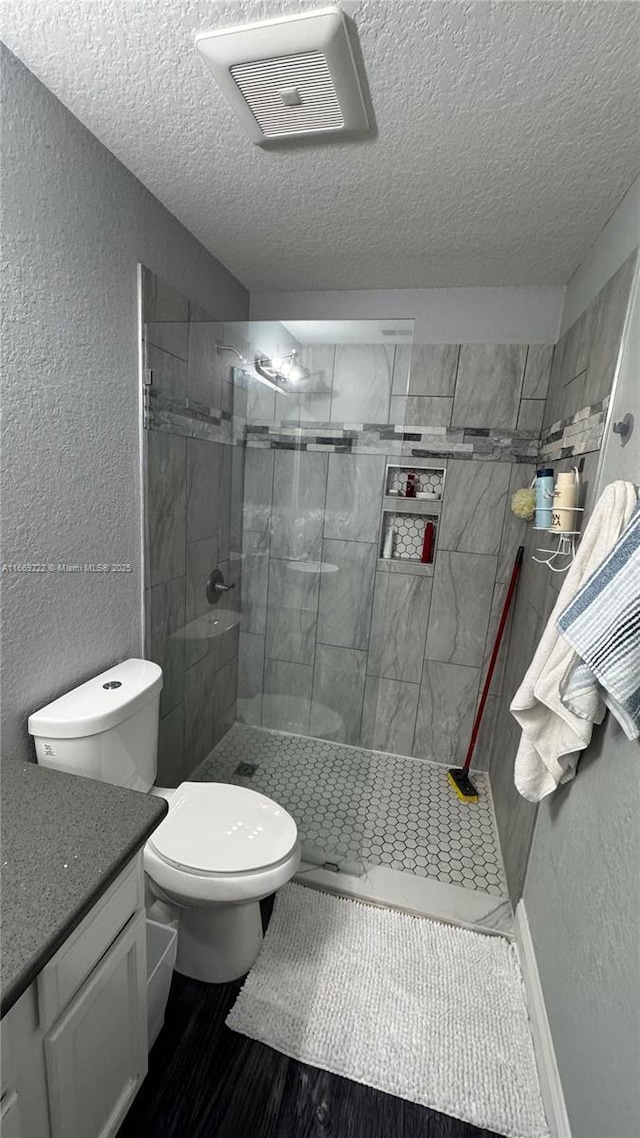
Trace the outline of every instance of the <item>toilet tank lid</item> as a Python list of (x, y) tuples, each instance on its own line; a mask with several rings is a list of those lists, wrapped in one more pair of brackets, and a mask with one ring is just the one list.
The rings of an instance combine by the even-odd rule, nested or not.
[(161, 668), (153, 662), (129, 658), (76, 688), (29, 716), (28, 731), (32, 736), (52, 738), (78, 738), (96, 734), (111, 729), (129, 718), (153, 699), (162, 689), (163, 677)]

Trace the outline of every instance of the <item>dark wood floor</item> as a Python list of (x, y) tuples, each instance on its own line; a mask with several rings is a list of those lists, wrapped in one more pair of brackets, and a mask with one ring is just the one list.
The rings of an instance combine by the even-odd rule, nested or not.
[[(222, 985), (208, 985), (174, 974), (164, 1027), (150, 1055), (149, 1072), (117, 1138), (496, 1138), (487, 1131), (301, 1063), (227, 1029), (223, 1024), (243, 981)], [(263, 920), (268, 921), (270, 904), (263, 911)]]

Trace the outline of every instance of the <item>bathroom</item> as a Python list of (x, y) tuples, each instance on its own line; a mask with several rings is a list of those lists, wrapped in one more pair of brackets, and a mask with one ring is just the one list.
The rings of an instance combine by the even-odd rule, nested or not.
[[(352, 136), (258, 145), (195, 45), (196, 35), (320, 9), (313, 3), (5, 3), (2, 17), (4, 438), (2, 695), (4, 944), (8, 962), (24, 953), (12, 925), (25, 884), (10, 845), (17, 827), (25, 845), (23, 857), (52, 867), (59, 852), (63, 885), (35, 884), (33, 919), (42, 927), (47, 906), (62, 911), (100, 857), (99, 885), (64, 929), (59, 914), (19, 997), (2, 1004), (10, 1049), (21, 1059), (3, 1062), (2, 1127), (16, 1135), (573, 1134), (574, 1138), (630, 1138), (638, 1130), (637, 741), (629, 741), (611, 714), (595, 729), (572, 781), (528, 802), (513, 780), (522, 727), (509, 709), (530, 666), (593, 511), (608, 484), (639, 482), (637, 248), (640, 241), (638, 22), (633, 3), (343, 4), (367, 125)], [(92, 1129), (93, 1102), (72, 1088), (117, 1085), (125, 1077), (111, 1058), (133, 1005), (145, 1020), (146, 987), (133, 984), (146, 934), (177, 944), (172, 907), (142, 881), (116, 886), (135, 843), (134, 802), (149, 844), (166, 808), (162, 797), (99, 788), (108, 797), (79, 802), (97, 784), (47, 769), (37, 713), (123, 662), (143, 660), (158, 702), (157, 771), (145, 786), (194, 786), (193, 799), (216, 808), (249, 792), (264, 796), (294, 820), (298, 852), (260, 897), (266, 930), (256, 969), (277, 951), (280, 924), (310, 904), (307, 920), (345, 936), (333, 912), (404, 921), (405, 940), (450, 931), (488, 1008), (470, 1053), (472, 1073), (446, 1059), (430, 1065), (429, 1035), (412, 1050), (421, 1069), (443, 1066), (431, 1090), (415, 1092), (412, 1059), (379, 975), (370, 994), (363, 1046), (384, 1074), (313, 1053), (293, 1013), (267, 1037), (241, 1022), (241, 978), (193, 978), (183, 942), (150, 1054), (144, 1046), (115, 1110)], [(93, 970), (79, 974), (65, 1004), (55, 963), (99, 907), (103, 926), (128, 887), (137, 939), (127, 948), (128, 980), (116, 970), (121, 1019), (100, 1037), (102, 1066), (83, 1069), (65, 1046), (71, 1008), (101, 1005)], [(473, 944), (518, 962), (527, 1004), (516, 1115), (502, 1114), (484, 1095), (506, 1018)], [(574, 538), (515, 515), (511, 499), (530, 489), (538, 469), (579, 480)], [(303, 938), (299, 965), (320, 993), (328, 934)], [(481, 704), (470, 775), (478, 801), (464, 801), (446, 773), (462, 768)], [(64, 1083), (59, 1099), (38, 1088), (27, 1033), (38, 1034), (43, 1084)], [(449, 1021), (473, 998), (465, 986), (441, 1004)], [(27, 1026), (14, 1044), (10, 1018), (31, 993)], [(397, 1054), (389, 1054), (375, 1025), (375, 1008), (386, 1014)], [(252, 927), (244, 977), (263, 937)], [(370, 932), (352, 930), (351, 957)], [(415, 949), (428, 977), (432, 949)]]

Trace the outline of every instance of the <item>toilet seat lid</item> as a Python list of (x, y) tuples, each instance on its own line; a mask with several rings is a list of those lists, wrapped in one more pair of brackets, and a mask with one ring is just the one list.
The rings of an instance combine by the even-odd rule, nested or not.
[(239, 873), (259, 870), (279, 862), (293, 850), (297, 841), (297, 826), (291, 815), (268, 797), (246, 788), (226, 784), (185, 782), (180, 785), (171, 798), (168, 814), (149, 839), (151, 845), (161, 858), (189, 871), (207, 873)]

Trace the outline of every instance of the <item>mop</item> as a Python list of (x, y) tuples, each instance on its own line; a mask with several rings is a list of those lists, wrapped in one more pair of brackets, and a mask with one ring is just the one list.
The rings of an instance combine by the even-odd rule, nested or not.
[(501, 616), (480, 702), (474, 720), (469, 746), (463, 767), (450, 769), (447, 774), (447, 779), (460, 799), (466, 802), (478, 802), (478, 792), (468, 774), (477, 739), (483, 714), (500, 648), (505, 626), (521, 569), (525, 547), (520, 546), (517, 552)]

